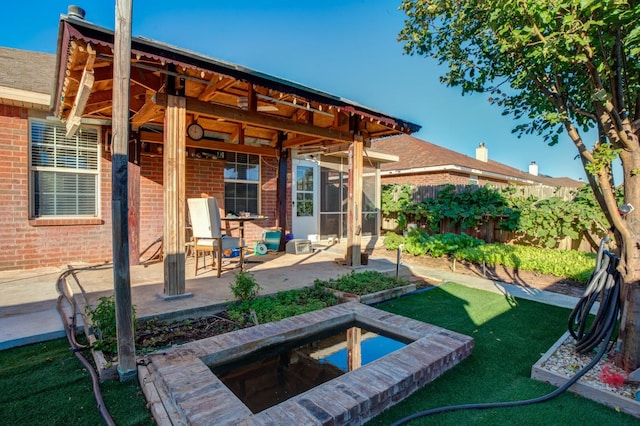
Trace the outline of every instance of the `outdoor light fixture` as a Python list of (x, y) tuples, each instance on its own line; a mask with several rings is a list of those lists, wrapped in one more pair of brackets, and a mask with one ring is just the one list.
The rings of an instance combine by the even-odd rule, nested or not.
[(634, 211), (634, 209), (633, 205), (627, 203), (618, 207), (619, 213), (623, 216), (624, 216)]

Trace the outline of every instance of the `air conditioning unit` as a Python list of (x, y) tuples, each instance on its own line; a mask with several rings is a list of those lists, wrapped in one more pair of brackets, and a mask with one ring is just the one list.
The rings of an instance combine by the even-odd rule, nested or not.
[(292, 239), (286, 243), (286, 253), (293, 254), (303, 254), (312, 252), (312, 245), (311, 241), (303, 239)]

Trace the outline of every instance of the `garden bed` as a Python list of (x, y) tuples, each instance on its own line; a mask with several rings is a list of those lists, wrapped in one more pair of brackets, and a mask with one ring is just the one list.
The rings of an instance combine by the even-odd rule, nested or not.
[(394, 299), (416, 290), (416, 284), (410, 284), (380, 291), (377, 292), (360, 295), (327, 287), (326, 290), (332, 292), (335, 296), (344, 301), (356, 301), (365, 304), (375, 304)]
[[(606, 355), (595, 367), (573, 385), (568, 390), (586, 398), (608, 406), (612, 408), (640, 418), (640, 402), (636, 400), (640, 395), (638, 386), (627, 384), (616, 386), (602, 382), (603, 372), (606, 368), (612, 374), (620, 374), (624, 376), (624, 372), (617, 371), (610, 361), (606, 359)], [(575, 350), (574, 340), (567, 331), (532, 367), (531, 378), (558, 386), (565, 384), (579, 369), (586, 365), (593, 359), (593, 355), (578, 355)]]

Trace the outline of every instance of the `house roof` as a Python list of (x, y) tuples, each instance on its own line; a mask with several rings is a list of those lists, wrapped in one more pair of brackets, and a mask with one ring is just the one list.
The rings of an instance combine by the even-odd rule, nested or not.
[(0, 86), (47, 94), (51, 94), (53, 86), (53, 74), (55, 63), (55, 55), (37, 52), (15, 49), (4, 47), (0, 47)]
[(504, 180), (522, 185), (539, 185), (573, 187), (579, 187), (585, 184), (567, 177), (556, 178), (540, 175), (534, 175), (492, 160), (483, 161), (434, 144), (408, 135), (399, 135), (373, 141), (372, 145), (373, 149), (397, 155), (399, 159), (396, 163), (382, 164), (381, 169), (383, 175), (438, 172), (444, 171), (455, 172), (461, 172), (485, 176)]
[[(162, 126), (167, 96), (177, 94), (186, 97), (187, 125), (195, 121), (226, 146), (212, 145), (213, 149), (227, 149), (239, 145), (248, 146), (258, 139), (274, 149), (279, 131), (287, 135), (283, 148), (335, 146), (353, 141), (358, 132), (365, 140), (420, 130), (420, 126), (331, 94), (238, 65), (143, 37), (133, 37), (131, 43), (131, 75), (130, 98), (131, 119), (133, 127)], [(111, 95), (113, 86), (114, 32), (73, 16), (62, 16), (60, 22), (56, 76), (53, 99), (53, 113), (66, 121), (75, 111), (76, 98), (86, 102), (79, 114), (84, 118), (110, 119), (112, 115)]]
[(48, 109), (50, 101), (50, 96), (53, 86), (53, 79), (55, 64), (55, 55), (44, 53), (0, 47), (0, 103), (24, 107), (42, 109)]

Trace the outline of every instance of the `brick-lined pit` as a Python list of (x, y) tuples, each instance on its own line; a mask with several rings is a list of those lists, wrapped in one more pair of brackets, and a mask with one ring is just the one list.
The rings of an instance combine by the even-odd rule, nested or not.
[[(382, 412), (453, 367), (471, 354), (474, 343), (473, 338), (432, 325), (383, 311), (355, 302), (351, 302), (271, 323), (261, 325), (201, 340), (149, 355), (147, 365), (139, 368), (139, 378), (158, 424), (225, 425), (256, 425), (279, 424), (331, 425), (360, 424)], [(209, 365), (225, 363), (242, 357), (251, 352), (282, 342), (310, 336), (327, 329), (351, 323), (355, 321), (407, 339), (412, 343), (371, 363), (311, 389), (254, 415), (211, 371)]]

